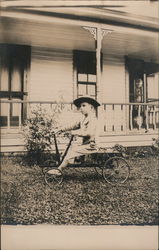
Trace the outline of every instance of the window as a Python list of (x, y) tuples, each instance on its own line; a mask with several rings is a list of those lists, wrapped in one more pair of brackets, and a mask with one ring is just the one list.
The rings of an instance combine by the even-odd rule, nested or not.
[[(26, 88), (27, 90), (27, 77), (28, 69), (30, 64), (30, 60), (31, 50), (30, 46), (17, 45), (1, 44), (0, 47), (0, 98), (3, 100), (11, 100), (15, 101), (24, 100), (26, 95), (27, 95)], [(21, 118), (23, 118), (24, 114), (24, 109), (23, 105), (19, 106), (19, 104), (15, 103), (11, 103), (9, 107), (9, 111), (10, 125), (13, 126), (17, 126), (19, 123), (19, 107), (21, 110)], [(7, 126), (8, 106), (8, 104), (2, 102), (1, 107), (1, 113), (0, 122), (1, 126)]]
[(93, 96), (91, 97), (96, 98), (96, 56), (95, 52), (81, 51), (74, 51), (74, 65), (76, 70), (77, 76), (77, 95), (78, 97), (86, 95)]
[(159, 73), (155, 73), (147, 75), (147, 101), (149, 102), (158, 101), (159, 99)]
[[(146, 103), (159, 100), (158, 98), (159, 82), (158, 83), (159, 76), (158, 71), (159, 73), (159, 65), (141, 60), (126, 58), (126, 65), (128, 69), (129, 75), (129, 99), (131, 103)], [(140, 109), (139, 110), (139, 105), (133, 105), (132, 114), (133, 126), (135, 127), (139, 127), (138, 124), (140, 123), (141, 127), (145, 127), (146, 121), (146, 106), (142, 105), (140, 105)], [(137, 120), (139, 120), (140, 117), (140, 122)]]
[(141, 103), (144, 102), (145, 91), (144, 86), (144, 66), (143, 61), (139, 60), (129, 59), (128, 58), (127, 63), (129, 74), (129, 90), (130, 90), (129, 94), (130, 98), (130, 102), (137, 102)]
[(159, 65), (153, 63), (145, 62), (142, 60), (133, 59), (127, 58), (126, 61), (129, 73), (129, 88), (130, 102), (137, 102), (139, 103), (148, 102), (152, 100), (157, 100), (158, 91), (157, 93), (158, 88), (158, 79)]

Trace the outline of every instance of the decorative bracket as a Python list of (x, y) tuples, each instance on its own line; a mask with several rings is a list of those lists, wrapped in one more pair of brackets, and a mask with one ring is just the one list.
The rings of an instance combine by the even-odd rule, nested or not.
[[(95, 40), (97, 40), (97, 28), (93, 27), (83, 26), (84, 29), (89, 31)], [(101, 37), (101, 42), (104, 37), (106, 35), (112, 32), (112, 30), (102, 29), (101, 27), (101, 33), (100, 31)]]
[(101, 30), (101, 41), (104, 37), (104, 36), (110, 33), (112, 33), (112, 30), (102, 29)]
[(97, 39), (97, 28), (91, 27), (83, 26), (83, 28), (89, 31), (93, 36), (96, 41)]

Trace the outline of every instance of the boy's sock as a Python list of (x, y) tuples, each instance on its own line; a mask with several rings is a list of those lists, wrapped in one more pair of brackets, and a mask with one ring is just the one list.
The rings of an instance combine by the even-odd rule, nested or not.
[(61, 172), (65, 167), (67, 167), (67, 166), (69, 162), (69, 160), (64, 160), (58, 168)]

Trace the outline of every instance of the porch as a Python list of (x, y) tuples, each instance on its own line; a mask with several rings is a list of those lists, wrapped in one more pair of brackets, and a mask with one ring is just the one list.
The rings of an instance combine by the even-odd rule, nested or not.
[[(103, 103), (99, 109), (98, 113), (99, 123), (99, 144), (102, 146), (106, 146), (110, 147), (116, 144), (120, 144), (127, 147), (131, 146), (147, 146), (152, 144), (152, 138), (158, 138), (159, 124), (159, 104), (154, 102), (149, 103)], [(63, 111), (78, 113), (76, 109), (72, 103), (65, 103), (29, 101), (11, 101), (1, 100), (1, 115), (0, 119), (1, 129), (1, 152), (21, 152), (25, 150), (25, 144), (21, 129), (26, 118), (30, 116), (32, 108), (38, 105), (44, 108), (50, 112), (53, 112), (57, 106), (57, 105), (61, 105)], [(62, 148), (65, 145), (61, 145)]]

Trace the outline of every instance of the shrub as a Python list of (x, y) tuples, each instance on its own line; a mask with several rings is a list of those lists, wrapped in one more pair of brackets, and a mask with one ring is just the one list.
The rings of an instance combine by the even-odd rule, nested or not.
[(23, 127), (23, 133), (25, 138), (27, 153), (27, 162), (31, 164), (37, 164), (41, 163), (52, 156), (50, 153), (50, 151), (54, 142), (53, 133), (55, 128), (56, 128), (60, 127), (64, 125), (67, 127), (72, 126), (79, 117), (79, 113), (71, 110), (70, 109), (66, 104), (65, 106), (62, 102), (58, 102), (53, 108), (49, 109), (44, 108), (40, 105), (36, 105), (31, 111), (31, 113), (29, 117), (26, 121)]
[(115, 144), (113, 148), (113, 150), (118, 152), (124, 157), (126, 157), (128, 153), (127, 150), (127, 148), (119, 144)]
[(159, 138), (152, 138), (153, 142), (152, 145), (152, 149), (155, 155), (156, 153), (158, 156), (159, 152)]
[(152, 144), (149, 146), (139, 146), (131, 148), (128, 149), (129, 153), (132, 157), (141, 158), (149, 157), (153, 156), (155, 157), (157, 156), (158, 158), (159, 152), (159, 138), (155, 139), (157, 138), (152, 138)]
[(51, 146), (53, 142), (53, 132), (55, 127), (57, 127), (57, 121), (58, 115), (61, 111), (60, 107), (56, 106), (55, 107), (54, 109), (49, 111), (49, 110), (38, 105), (32, 109), (31, 112), (30, 116), (26, 121), (23, 128), (23, 132), (25, 139), (28, 159), (35, 163), (38, 163), (42, 161), (44, 157), (44, 155), (48, 154), (51, 148)]

